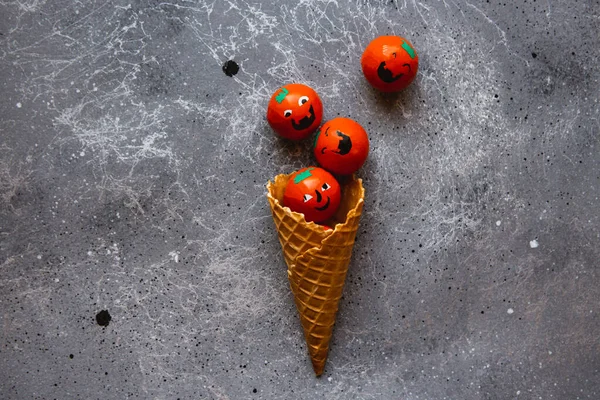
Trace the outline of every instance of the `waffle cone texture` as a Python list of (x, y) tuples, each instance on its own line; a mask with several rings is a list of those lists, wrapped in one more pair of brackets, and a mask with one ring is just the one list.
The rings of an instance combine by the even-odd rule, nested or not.
[(267, 195), (288, 270), (288, 277), (300, 318), (315, 374), (320, 377), (324, 370), (337, 311), (350, 261), (364, 201), (364, 190), (361, 179), (351, 178), (346, 182), (340, 182), (342, 189), (342, 199), (338, 210), (332, 219), (325, 222), (332, 230), (324, 230), (322, 226), (312, 222), (306, 222), (303, 214), (294, 212), (282, 204), (283, 195), (290, 176), (282, 174), (275, 177), (274, 181), (267, 184)]

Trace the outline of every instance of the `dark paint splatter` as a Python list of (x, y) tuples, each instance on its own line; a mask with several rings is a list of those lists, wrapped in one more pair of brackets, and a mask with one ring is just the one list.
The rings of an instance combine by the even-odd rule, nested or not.
[(224, 73), (228, 76), (231, 77), (237, 74), (239, 70), (239, 66), (236, 62), (232, 60), (229, 60), (224, 63), (222, 68)]
[(106, 327), (112, 319), (108, 311), (106, 310), (101, 310), (96, 316), (96, 320), (98, 324), (98, 325)]

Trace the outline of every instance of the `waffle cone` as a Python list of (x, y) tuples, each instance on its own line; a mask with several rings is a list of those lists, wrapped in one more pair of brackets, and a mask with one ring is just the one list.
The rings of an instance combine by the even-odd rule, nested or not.
[(336, 215), (324, 224), (334, 228), (330, 230), (324, 230), (322, 226), (312, 222), (306, 222), (303, 214), (293, 212), (282, 204), (283, 194), (290, 176), (281, 174), (275, 177), (274, 181), (267, 184), (267, 195), (288, 270), (288, 277), (300, 318), (315, 373), (318, 377), (322, 374), (326, 361), (339, 301), (341, 297), (364, 202), (364, 190), (361, 180), (353, 177), (341, 184), (342, 192), (342, 199)]

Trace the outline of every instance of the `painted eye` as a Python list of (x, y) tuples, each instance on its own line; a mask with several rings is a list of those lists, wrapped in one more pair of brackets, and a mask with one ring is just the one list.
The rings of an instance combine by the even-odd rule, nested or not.
[(324, 183), (322, 186), (322, 191), (326, 191), (326, 190), (330, 189), (330, 185), (328, 183)]
[(307, 202), (313, 198), (312, 196), (308, 194), (304, 194), (304, 197), (303, 198), (304, 202)]
[(394, 52), (393, 54), (392, 52), (393, 57), (396, 58), (397, 56), (398, 55)]
[(283, 114), (285, 118), (286, 117), (287, 118), (291, 116), (292, 114), (292, 110), (288, 110), (290, 109), (286, 110), (285, 110)]
[(298, 101), (298, 105), (301, 106), (305, 104), (309, 100), (308, 96), (304, 96), (300, 97)]

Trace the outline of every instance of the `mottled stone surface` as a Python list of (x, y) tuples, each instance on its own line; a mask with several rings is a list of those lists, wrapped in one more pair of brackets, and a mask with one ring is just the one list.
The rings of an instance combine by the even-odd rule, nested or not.
[[(5, 399), (523, 399), (600, 399), (600, 66), (600, 2), (596, 0), (456, 1), (121, 1), (7, 0), (0, 3), (0, 398)], [(309, 142), (289, 144), (275, 137), (264, 119), (268, 98), (280, 85), (294, 81), (310, 84), (323, 98), (325, 118), (352, 116), (370, 132), (372, 152), (361, 172), (368, 196), (324, 377), (314, 377), (289, 288), (284, 264), (265, 196), (265, 182), (275, 175), (314, 163)], [(400, 95), (381, 95), (369, 87), (361, 74), (359, 58), (368, 41), (380, 34), (398, 34), (411, 40), (420, 55), (420, 71), (413, 85)]]

